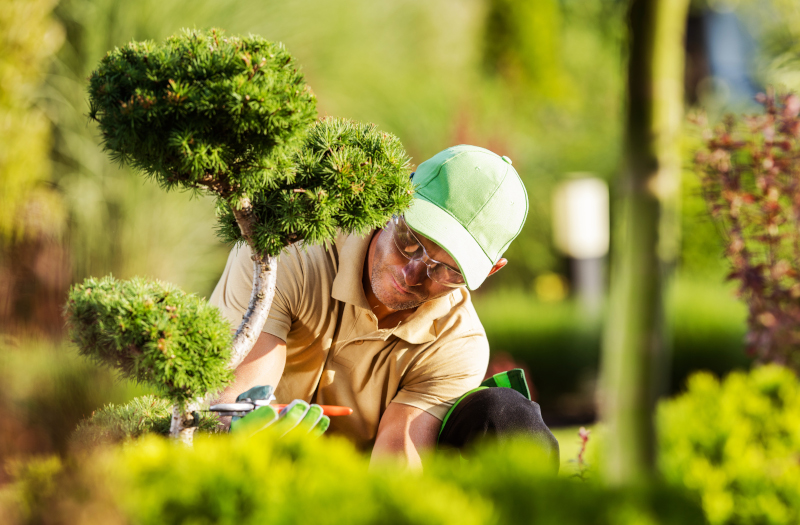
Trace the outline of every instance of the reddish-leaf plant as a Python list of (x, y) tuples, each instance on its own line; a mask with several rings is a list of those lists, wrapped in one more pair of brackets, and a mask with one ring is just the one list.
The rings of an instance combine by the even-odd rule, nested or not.
[(726, 253), (732, 267), (728, 278), (739, 282), (738, 294), (749, 305), (747, 351), (761, 361), (781, 363), (800, 371), (800, 161), (800, 97), (792, 94), (777, 97), (772, 93), (758, 95), (757, 100), (764, 108), (763, 113), (740, 118), (728, 117), (719, 127), (707, 130), (704, 139), (705, 147), (696, 154), (695, 164), (710, 211), (725, 237)]

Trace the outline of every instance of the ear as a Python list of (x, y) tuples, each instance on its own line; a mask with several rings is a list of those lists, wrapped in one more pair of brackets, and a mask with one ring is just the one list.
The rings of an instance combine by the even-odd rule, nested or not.
[(487, 277), (492, 275), (498, 271), (502, 268), (508, 263), (507, 259), (503, 258), (500, 258), (495, 264), (490, 271)]

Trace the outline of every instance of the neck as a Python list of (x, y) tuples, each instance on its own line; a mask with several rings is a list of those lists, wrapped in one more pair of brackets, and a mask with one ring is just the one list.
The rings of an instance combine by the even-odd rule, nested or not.
[(415, 311), (417, 307), (403, 310), (394, 310), (384, 305), (373, 292), (371, 281), (374, 255), (378, 238), (383, 230), (377, 229), (372, 236), (364, 263), (362, 275), (362, 285), (368, 303), (373, 313), (377, 319), (379, 328), (391, 328), (395, 327), (402, 321), (409, 317)]

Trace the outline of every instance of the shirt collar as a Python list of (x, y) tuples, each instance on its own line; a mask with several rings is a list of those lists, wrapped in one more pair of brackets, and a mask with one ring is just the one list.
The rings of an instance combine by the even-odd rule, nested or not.
[[(350, 235), (344, 241), (339, 250), (339, 263), (336, 276), (333, 283), (331, 294), (333, 299), (344, 302), (369, 311), (370, 307), (364, 292), (362, 282), (363, 269), (369, 245), (373, 235), (374, 231), (365, 236)], [(418, 307), (416, 311), (393, 330), (394, 335), (413, 344), (421, 344), (434, 341), (437, 337), (436, 320), (446, 315), (453, 307), (456, 301), (455, 293), (459, 290), (454, 290), (454, 292), (424, 303)]]
[(334, 299), (369, 310), (370, 306), (364, 293), (362, 282), (363, 267), (373, 232), (365, 236), (350, 235), (346, 237), (339, 251), (339, 262), (336, 276), (333, 283), (331, 294)]

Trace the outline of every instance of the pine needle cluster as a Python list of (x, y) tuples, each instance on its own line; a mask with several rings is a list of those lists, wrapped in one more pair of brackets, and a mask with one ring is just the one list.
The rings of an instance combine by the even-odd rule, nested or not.
[[(93, 447), (102, 444), (117, 443), (137, 438), (145, 434), (153, 433), (165, 436), (169, 435), (172, 412), (172, 406), (169, 400), (151, 395), (145, 395), (134, 399), (123, 405), (107, 405), (93, 413), (90, 419), (82, 421), (71, 438), (72, 445), (80, 448)], [(197, 425), (199, 430), (209, 433), (218, 432), (219, 420), (212, 412), (199, 412), (200, 419)]]
[(358, 234), (386, 223), (391, 215), (400, 213), (411, 204), (410, 160), (397, 137), (377, 130), (373, 124), (359, 124), (341, 119), (326, 118), (316, 122), (315, 99), (291, 55), (280, 45), (255, 37), (226, 37), (222, 31), (214, 29), (207, 32), (185, 31), (160, 45), (150, 42), (133, 42), (108, 54), (89, 78), (90, 116), (99, 123), (105, 149), (117, 160), (131, 165), (157, 180), (165, 189), (205, 190), (217, 195), (221, 238), (231, 242), (247, 241), (256, 252), (274, 256), (293, 242), (323, 243), (334, 240), (337, 230)]
[(275, 178), (285, 175), (289, 156), (300, 146), (308, 128), (316, 118), (316, 101), (292, 57), (283, 46), (255, 36), (241, 38), (225, 36), (221, 30), (186, 31), (158, 45), (151, 41), (133, 42), (109, 52), (89, 78), (90, 117), (99, 124), (105, 149), (118, 161), (134, 166), (157, 180), (164, 188), (207, 189), (227, 198), (236, 195), (247, 195), (271, 185)]
[[(271, 191), (259, 191), (252, 199), (253, 212), (256, 217), (254, 231), (255, 249), (276, 257), (284, 247), (299, 240), (314, 244), (329, 241), (335, 237), (337, 229), (350, 233), (364, 233), (370, 229), (383, 226), (391, 215), (400, 213), (412, 203), (413, 187), (410, 177), (410, 160), (398, 138), (392, 134), (379, 131), (375, 125), (355, 123), (345, 119), (323, 118), (312, 127), (303, 146), (292, 158), (295, 174), (294, 179)], [(221, 207), (219, 236), (227, 242), (236, 243), (244, 240), (231, 208)]]
[(118, 369), (125, 377), (152, 385), (173, 402), (185, 402), (222, 388), (232, 380), (232, 372), (227, 369), (231, 338), (230, 326), (218, 310), (199, 297), (185, 293), (169, 284), (137, 278), (127, 281), (117, 280), (110, 276), (100, 279), (91, 278), (71, 288), (65, 311), (71, 338), (76, 342), (81, 353), (97, 362)]

